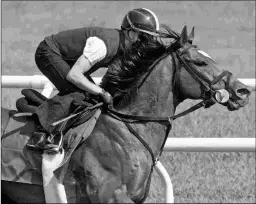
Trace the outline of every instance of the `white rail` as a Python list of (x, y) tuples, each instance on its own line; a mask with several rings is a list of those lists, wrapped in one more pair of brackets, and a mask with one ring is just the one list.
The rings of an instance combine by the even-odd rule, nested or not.
[[(29, 88), (40, 89), (44, 89), (45, 87), (45, 85), (50, 83), (52, 85), (53, 89), (57, 89), (56, 88), (46, 77), (41, 75), (27, 76), (11, 76), (3, 75), (2, 78), (2, 88)], [(95, 83), (100, 83), (101, 81), (101, 77), (93, 77)]]
[(255, 138), (168, 138), (166, 144), (164, 148), (164, 151), (176, 152), (252, 152), (256, 151), (255, 147), (256, 143)]
[[(6, 75), (2, 76), (2, 88), (28, 88), (43, 89), (45, 84), (50, 83), (51, 83), (46, 77), (41, 75), (27, 76), (9, 76)], [(241, 78), (240, 81), (246, 85), (249, 86), (255, 91), (255, 79), (249, 78)], [(101, 79), (101, 77), (93, 77), (95, 83), (100, 83)], [(52, 88), (56, 89), (55, 87)]]
[[(168, 138), (165, 146), (163, 151), (169, 151), (174, 152), (178, 151), (187, 152), (245, 152), (256, 152), (255, 143), (255, 138)], [(39, 75), (32, 76), (2, 76), (2, 88), (26, 88), (43, 89), (42, 94), (46, 96), (46, 97), (50, 97), (51, 92), (56, 89), (52, 84), (46, 77)], [(156, 165), (156, 170), (165, 186), (165, 203), (174, 203), (173, 189), (170, 177), (169, 177), (168, 173), (162, 164), (158, 161)], [(243, 83), (251, 87), (255, 92), (255, 79), (238, 79)], [(100, 83), (102, 77), (95, 77), (93, 78), (96, 83)]]

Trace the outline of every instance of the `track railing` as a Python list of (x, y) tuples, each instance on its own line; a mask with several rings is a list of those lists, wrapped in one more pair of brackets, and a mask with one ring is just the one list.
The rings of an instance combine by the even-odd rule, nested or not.
[[(174, 152), (235, 152), (256, 152), (255, 142), (255, 138), (168, 138), (165, 146), (163, 151)], [(1, 82), (2, 88), (27, 88), (42, 89), (41, 93), (45, 96), (49, 98), (53, 90), (56, 89), (52, 83), (45, 77), (40, 75), (35, 75), (33, 76), (2, 76), (2, 80)], [(170, 177), (168, 173), (160, 161), (158, 161), (156, 165), (156, 170), (164, 184), (165, 190), (165, 203), (174, 203), (173, 189)], [(238, 79), (243, 83), (251, 87), (255, 92), (255, 79)], [(101, 77), (93, 77), (95, 83), (99, 84), (101, 80)]]

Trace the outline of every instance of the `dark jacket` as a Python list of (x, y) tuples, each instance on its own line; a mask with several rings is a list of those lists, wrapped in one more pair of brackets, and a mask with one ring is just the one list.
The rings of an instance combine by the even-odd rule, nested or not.
[(97, 37), (102, 40), (105, 44), (107, 49), (107, 53), (104, 59), (95, 64), (85, 75), (89, 75), (101, 67), (107, 67), (110, 62), (119, 54), (121, 54), (121, 44), (124, 40), (124, 35), (121, 31), (117, 29), (113, 29), (97, 27), (84, 27), (86, 28), (81, 28), (70, 30), (60, 32), (57, 34), (46, 37), (45, 41), (49, 47), (50, 47), (62, 56), (65, 61), (71, 66), (75, 63), (78, 58), (82, 55), (86, 42), (89, 37)]

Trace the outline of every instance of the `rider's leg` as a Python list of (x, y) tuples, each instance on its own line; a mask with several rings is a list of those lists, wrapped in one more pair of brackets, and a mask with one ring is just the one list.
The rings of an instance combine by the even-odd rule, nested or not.
[[(59, 91), (65, 95), (69, 92), (76, 91), (79, 89), (65, 79), (71, 68), (69, 64), (64, 60), (62, 56), (54, 51), (47, 45), (45, 41), (42, 41), (39, 45), (36, 51), (35, 56), (35, 61), (39, 69), (55, 86)], [(53, 133), (53, 138), (48, 135), (47, 140), (41, 140), (36, 144), (34, 145), (37, 150), (41, 148), (46, 149), (53, 152), (58, 152), (61, 147), (62, 137), (59, 137), (59, 134)], [(61, 109), (62, 105), (63, 104), (55, 101), (53, 102), (56, 106), (52, 105), (49, 108), (49, 112), (53, 109), (57, 108)], [(36, 109), (36, 113), (42, 116), (41, 118), (48, 117), (48, 112), (44, 113), (46, 114), (40, 112), (41, 109), (39, 108)], [(52, 120), (58, 117), (54, 112), (52, 115), (53, 116)], [(49, 107), (46, 103), (45, 105), (41, 107)], [(43, 108), (43, 112), (45, 109)]]
[[(58, 91), (63, 92), (70, 89), (74, 87), (71, 83), (66, 80), (66, 76), (70, 69), (70, 67), (61, 56), (55, 53), (43, 40), (38, 47), (35, 56), (35, 60), (38, 67), (41, 72), (54, 84)], [(64, 150), (62, 153), (58, 153), (53, 155), (51, 155), (44, 153), (42, 157), (42, 170), (44, 187), (44, 191), (46, 203), (67, 203), (66, 195), (64, 186), (57, 180), (53, 173), (53, 171), (57, 169), (63, 160), (64, 156)], [(57, 140), (55, 144), (57, 148), (59, 146), (58, 141)]]
[(77, 88), (73, 84), (66, 80), (66, 77), (71, 68), (69, 64), (64, 60), (62, 56), (53, 51), (45, 42), (46, 41), (42, 41), (38, 47), (35, 54), (35, 61), (39, 69), (55, 86), (58, 90), (59, 92), (63, 92), (68, 90), (72, 91), (73, 90), (77, 90)]

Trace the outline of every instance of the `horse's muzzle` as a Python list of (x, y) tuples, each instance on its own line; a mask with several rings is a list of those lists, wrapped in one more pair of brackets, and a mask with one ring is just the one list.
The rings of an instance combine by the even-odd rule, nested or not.
[(231, 99), (227, 101), (226, 105), (228, 109), (228, 110), (232, 111), (237, 110), (242, 107), (246, 106), (249, 102), (249, 96), (251, 95), (252, 91), (252, 89), (251, 88), (246, 86), (247, 87), (240, 88), (235, 90), (232, 94), (230, 98)]

